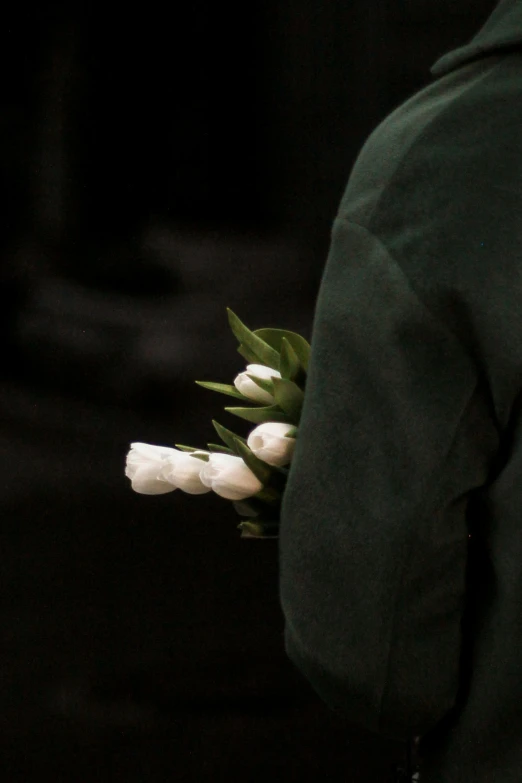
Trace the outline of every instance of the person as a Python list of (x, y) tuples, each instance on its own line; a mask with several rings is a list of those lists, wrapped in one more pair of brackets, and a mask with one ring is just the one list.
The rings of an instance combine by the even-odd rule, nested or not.
[(346, 720), (385, 738), (418, 745), (421, 783), (519, 781), (522, 775), (522, 535), (520, 521), (522, 502), (522, 0), (502, 0), (470, 42), (441, 56), (430, 69), (433, 80), (387, 116), (366, 140), (352, 169), (333, 224), (330, 246), (315, 305), (306, 391), (294, 454), (282, 503), (279, 543), (279, 592), (286, 654), (324, 702)]

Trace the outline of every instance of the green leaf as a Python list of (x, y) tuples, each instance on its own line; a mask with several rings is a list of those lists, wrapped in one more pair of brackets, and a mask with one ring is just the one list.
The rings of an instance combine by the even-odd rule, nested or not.
[(243, 438), (237, 435), (224, 427), (214, 420), (211, 421), (218, 435), (235, 455), (239, 456), (236, 447), (236, 441), (240, 441), (246, 445), (247, 441)]
[[(246, 376), (255, 383), (258, 387), (272, 395), (274, 394), (273, 379), (266, 379), (258, 378), (250, 373), (246, 373)], [(248, 398), (250, 402), (256, 402)]]
[(298, 377), (301, 366), (299, 357), (286, 337), (283, 337), (281, 343), (280, 372), (283, 379), (294, 381)]
[(208, 462), (210, 458), (210, 455), (208, 454), (192, 454), (193, 457), (202, 461)]
[(272, 473), (271, 468), (265, 463), (258, 459), (248, 447), (238, 439), (236, 439), (236, 446), (238, 455), (242, 458), (246, 465), (263, 485), (267, 484)]
[(274, 396), (277, 404), (288, 416), (291, 420), (292, 424), (296, 425), (299, 423), (304, 397), (304, 393), (293, 381), (275, 378), (273, 382), (274, 384)]
[(180, 450), (186, 452), (202, 451), (204, 449), (190, 447), (179, 444), (175, 444), (175, 447)]
[(247, 520), (240, 523), (237, 527), (241, 532), (241, 538), (271, 539), (275, 539), (279, 538), (279, 522), (275, 521), (265, 521), (255, 519), (257, 520)]
[(248, 329), (233, 312), (230, 308), (227, 308), (229, 324), (234, 334), (240, 343), (259, 357), (259, 363), (277, 370), (279, 369), (279, 355), (278, 351), (273, 349), (269, 344)]
[(237, 350), (238, 352), (246, 361), (248, 363), (262, 364), (261, 359), (252, 351), (247, 348), (243, 345), (240, 345)]
[(233, 456), (237, 456), (236, 452), (229, 448), (221, 446), (221, 445), (209, 443), (208, 446), (209, 450), (212, 452), (222, 453), (229, 454)]
[(264, 407), (246, 408), (225, 407), (224, 410), (238, 417), (253, 423), (258, 424), (266, 422), (281, 422), (295, 425), (295, 421), (290, 418), (278, 405)]
[(294, 332), (286, 330), (270, 328), (264, 328), (253, 331), (253, 334), (269, 345), (280, 354), (282, 350), (282, 341), (285, 337), (298, 357), (305, 371), (308, 371), (309, 360), (311, 348), (309, 343), (300, 335)]
[(244, 401), (248, 399), (243, 395), (232, 385), (211, 382), (207, 382), (195, 381), (196, 384), (204, 388), (212, 390), (226, 395), (231, 396)]

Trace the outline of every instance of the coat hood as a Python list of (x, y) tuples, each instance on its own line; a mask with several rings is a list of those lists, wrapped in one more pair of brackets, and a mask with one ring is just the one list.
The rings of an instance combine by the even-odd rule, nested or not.
[(430, 73), (435, 77), (439, 77), (467, 63), (485, 56), (501, 54), (505, 51), (519, 49), (522, 53), (522, 0), (500, 0), (500, 1), (483, 26), (468, 44), (448, 52), (436, 61), (430, 69)]

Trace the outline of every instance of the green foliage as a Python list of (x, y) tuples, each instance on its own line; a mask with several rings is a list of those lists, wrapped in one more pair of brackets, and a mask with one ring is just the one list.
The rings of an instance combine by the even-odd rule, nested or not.
[(179, 444), (175, 444), (175, 448), (176, 448), (184, 452), (188, 452), (201, 451), (204, 449), (190, 447)]
[[(273, 382), (274, 378), (269, 379), (265, 379), (259, 378), (249, 373), (246, 373), (246, 376), (255, 383), (258, 387), (267, 392), (273, 396), (274, 392)], [(251, 400), (250, 398), (246, 398), (251, 402), (255, 402), (255, 400)]]
[(296, 352), (293, 348), (287, 337), (283, 337), (281, 343), (280, 368), (280, 374), (283, 379), (294, 381), (299, 376), (299, 372), (301, 368), (301, 364), (298, 356)]
[(202, 461), (208, 462), (210, 458), (210, 455), (208, 454), (192, 454), (193, 457)]
[(266, 538), (264, 539), (270, 538), (277, 539), (279, 536), (279, 522), (259, 519), (243, 521), (236, 527), (241, 530), (241, 538)]
[(291, 424), (295, 424), (294, 420), (277, 405), (267, 406), (269, 407), (245, 408), (225, 407), (224, 410), (238, 417), (253, 423), (258, 424), (266, 422), (279, 422)]
[(209, 451), (214, 452), (228, 454), (233, 456), (237, 456), (235, 452), (232, 449), (216, 444), (209, 443), (208, 445)]
[(270, 478), (272, 471), (270, 467), (260, 459), (258, 459), (248, 447), (238, 439), (235, 441), (238, 454), (256, 477), (263, 485), (267, 484)]
[(195, 381), (196, 384), (205, 388), (245, 401), (249, 400), (242, 394), (232, 385), (211, 382), (207, 382)]
[(216, 421), (212, 419), (212, 423), (217, 433), (234, 455), (239, 456), (236, 445), (237, 441), (241, 442), (246, 446), (247, 441), (221, 425)]
[[(299, 334), (286, 330), (270, 328), (264, 328), (253, 331), (253, 334), (269, 345), (280, 355), (283, 349), (282, 343), (285, 338), (299, 359), (300, 363), (305, 371), (308, 370), (310, 351), (311, 349), (309, 343)], [(276, 369), (280, 369), (279, 365)]]
[(256, 517), (262, 512), (263, 508), (261, 501), (256, 501), (255, 498), (250, 498), (237, 501), (233, 501), (233, 505), (236, 512), (241, 516), (252, 517)]
[(275, 378), (273, 382), (274, 388), (274, 397), (277, 404), (289, 418), (291, 423), (295, 425), (299, 424), (304, 397), (304, 393), (293, 381)]
[(233, 312), (230, 308), (227, 308), (229, 324), (234, 334), (240, 343), (240, 347), (243, 351), (242, 355), (246, 355), (253, 357), (246, 360), (252, 363), (259, 363), (277, 370), (279, 369), (279, 353), (275, 350), (266, 342), (247, 328)]

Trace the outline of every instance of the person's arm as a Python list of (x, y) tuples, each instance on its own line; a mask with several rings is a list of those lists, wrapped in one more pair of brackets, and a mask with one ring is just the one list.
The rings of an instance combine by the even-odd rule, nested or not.
[(289, 657), (324, 701), (350, 721), (383, 736), (404, 742), (428, 731), (454, 706), (458, 690), (468, 554), (468, 526), (466, 514), (470, 494), (485, 483), (497, 446), (497, 430), (490, 416), (476, 365), (452, 332), (427, 309), (390, 253), (370, 231), (341, 217), (334, 222), (331, 246), (316, 304), (311, 343), (311, 360), (297, 442), (283, 501), (279, 542), (280, 600), (285, 620), (285, 648)]

